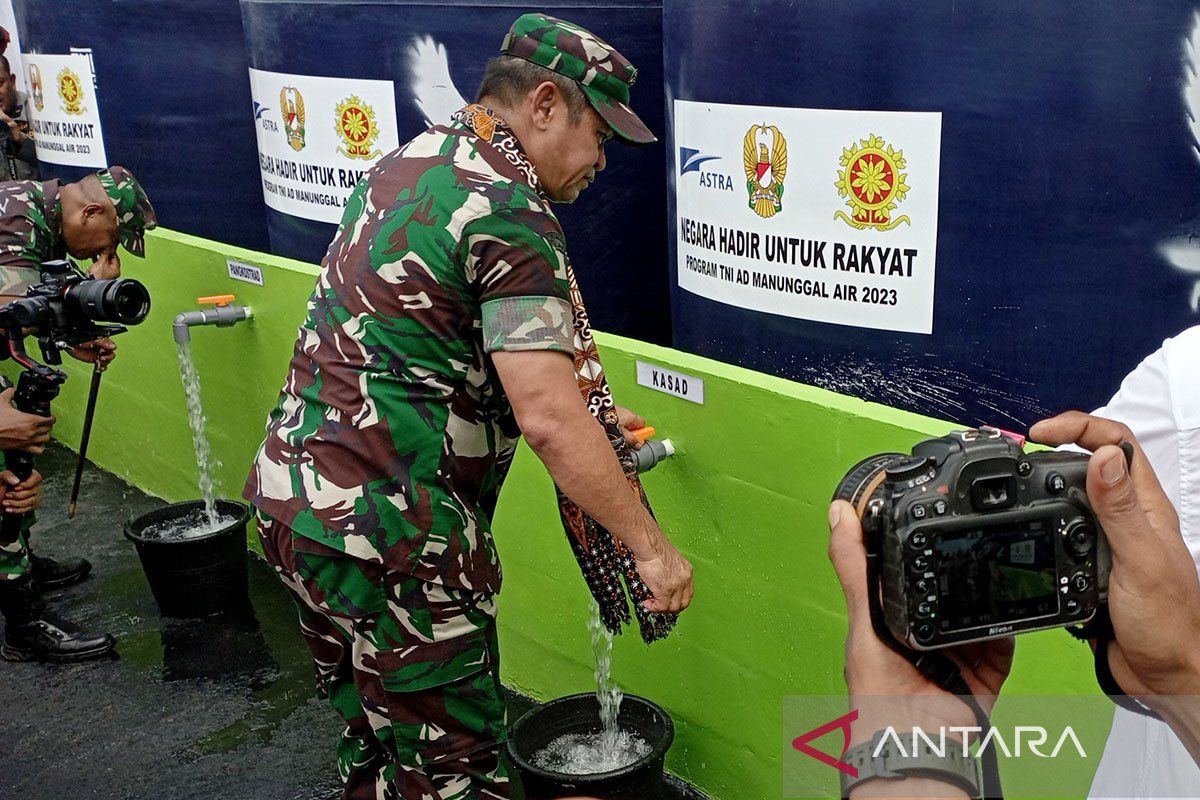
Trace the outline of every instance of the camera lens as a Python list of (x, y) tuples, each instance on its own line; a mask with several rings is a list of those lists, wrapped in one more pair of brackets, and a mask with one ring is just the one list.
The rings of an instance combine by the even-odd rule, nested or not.
[(885, 471), (890, 466), (912, 459), (908, 455), (897, 453), (884, 453), (869, 457), (852, 467), (836, 488), (833, 499), (847, 500), (853, 505), (861, 518), (868, 502), (876, 496), (886, 477)]
[(128, 325), (140, 323), (148, 314), (150, 307), (150, 296), (144, 285), (135, 279), (120, 278), (109, 280), (86, 280), (70, 288), (65, 297), (69, 311), (97, 322), (110, 322)]

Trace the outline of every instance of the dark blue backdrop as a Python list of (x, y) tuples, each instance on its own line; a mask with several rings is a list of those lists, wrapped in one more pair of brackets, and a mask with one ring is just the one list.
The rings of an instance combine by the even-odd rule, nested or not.
[[(1195, 3), (1176, 0), (1145, 3), (1042, 2), (897, 4), (883, 1), (803, 2), (776, 0), (665, 0), (664, 29), (668, 99), (835, 109), (943, 111), (934, 333), (928, 337), (816, 323), (736, 309), (677, 289), (672, 251), (673, 330), (676, 347), (897, 406), (964, 422), (1020, 426), (1065, 407), (1095, 407), (1110, 397), (1124, 374), (1165, 339), (1197, 320), (1190, 304), (1196, 275), (1172, 267), (1156, 250), (1164, 240), (1200, 232), (1200, 172), (1183, 100), (1185, 40), (1192, 31)], [(675, 159), (670, 157), (672, 221)]]
[[(66, 54), (73, 47), (91, 47), (98, 78), (100, 115), (109, 163), (129, 167), (147, 190), (162, 226), (258, 250), (266, 250), (268, 245), (240, 11), (236, 0), (74, 0), (13, 0), (24, 49), (30, 52)], [(75, 180), (89, 170), (43, 164), (43, 176)]]
[[(613, 44), (640, 69), (633, 93), (633, 106), (652, 129), (665, 141), (660, 0), (626, 0), (620, 4), (581, 0), (559, 0), (546, 7), (514, 2), (436, 3), (399, 0), (298, 2), (287, 0), (241, 0), (246, 46), (252, 68), (277, 72), (336, 77), (395, 80), (400, 142), (404, 142), (427, 127), (412, 97), (407, 51), (416, 36), (430, 36), (446, 48), (451, 77), (459, 92), (470, 101), (482, 77), (486, 59), (497, 53), (505, 32), (518, 15), (540, 9), (585, 26)], [(670, 336), (666, 232), (665, 146), (661, 143), (635, 150), (610, 143), (607, 169), (575, 205), (555, 207), (566, 233), (570, 252), (595, 328), (665, 344)], [(301, 219), (266, 209), (273, 252), (310, 261), (320, 261), (333, 235), (336, 226)]]

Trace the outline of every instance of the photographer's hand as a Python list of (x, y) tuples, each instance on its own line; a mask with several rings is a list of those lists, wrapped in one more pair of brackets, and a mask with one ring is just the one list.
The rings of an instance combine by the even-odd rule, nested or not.
[(99, 371), (103, 372), (115, 358), (115, 353), (117, 346), (111, 339), (106, 337), (85, 343), (69, 350), (70, 355), (80, 361), (96, 364)]
[(88, 274), (97, 279), (114, 279), (120, 277), (121, 266), (119, 256), (115, 247), (106, 250), (96, 256), (93, 264), (88, 270)]
[(12, 407), (12, 400), (15, 390), (11, 388), (0, 391), (0, 450), (23, 450), (36, 455), (41, 454), (50, 439), (50, 433), (55, 421), (54, 416), (46, 417), (24, 413)]
[[(852, 505), (840, 500), (830, 506), (831, 539), (828, 552), (845, 594), (849, 621), (846, 649), (845, 675), (852, 708), (858, 709), (858, 718), (852, 725), (852, 745), (867, 741), (878, 731), (891, 726), (901, 733), (916, 727), (935, 732), (942, 726), (974, 727), (977, 723), (974, 714), (966, 704), (925, 677), (913, 664), (880, 641), (872, 627), (868, 602), (867, 561), (860, 522)], [(945, 649), (941, 651), (955, 662), (984, 711), (989, 713), (1013, 663), (1014, 641), (1011, 637)], [(966, 796), (950, 785), (928, 779), (908, 778), (901, 780), (871, 780), (852, 790), (853, 797), (933, 797)]]
[(25, 481), (21, 481), (13, 472), (6, 470), (0, 473), (0, 481), (4, 488), (4, 494), (1, 506), (4, 513), (17, 514), (24, 514), (32, 512), (39, 506), (42, 498), (42, 475), (35, 470), (31, 474)]
[[(1200, 764), (1200, 625), (1200, 586), (1193, 560), (1183, 540), (1176, 513), (1131, 431), (1121, 423), (1077, 412), (1069, 412), (1036, 424), (1029, 433), (1035, 441), (1056, 445), (1075, 443), (1092, 452), (1087, 479), (1088, 498), (1111, 546), (1113, 563), (1108, 586), (1108, 606), (1116, 638), (1108, 647), (1108, 662), (1114, 677), (1126, 693), (1137, 697), (1164, 717)], [(1131, 475), (1119, 445), (1127, 441), (1135, 447)]]

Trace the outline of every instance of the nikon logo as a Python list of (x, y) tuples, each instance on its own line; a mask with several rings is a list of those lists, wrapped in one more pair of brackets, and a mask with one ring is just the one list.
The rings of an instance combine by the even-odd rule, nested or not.
[(988, 633), (989, 636), (998, 635), (1006, 633), (1014, 629), (1014, 625), (1005, 625), (1003, 626), (994, 626), (989, 628)]

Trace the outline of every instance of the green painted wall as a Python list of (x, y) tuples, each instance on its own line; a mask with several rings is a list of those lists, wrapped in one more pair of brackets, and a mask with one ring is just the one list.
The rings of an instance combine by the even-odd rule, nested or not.
[[(670, 710), (678, 729), (668, 766), (720, 800), (781, 798), (784, 741), (824, 721), (817, 718), (791, 733), (782, 727), (785, 695), (842, 695), (843, 601), (826, 553), (826, 501), (846, 468), (870, 452), (907, 449), (917, 439), (946, 432), (950, 425), (675, 351), (613, 336), (600, 336), (602, 354), (617, 401), (639, 411), (680, 449), (680, 454), (645, 477), (647, 489), (663, 527), (695, 564), (697, 598), (670, 639), (648, 648), (633, 634), (618, 639), (614, 673), (626, 691), (649, 697)], [(236, 498), (282, 380), (317, 268), (167, 231), (155, 231), (148, 242), (149, 260), (126, 259), (124, 273), (147, 283), (155, 305), (146, 323), (119, 339), (119, 358), (105, 379), (90, 454), (97, 464), (170, 501), (197, 496), (195, 466), (170, 326), (176, 312), (195, 307), (196, 296), (229, 292), (254, 309), (255, 320), (228, 329), (195, 328), (193, 344), (221, 489)], [(587, 690), (592, 686), (585, 589), (558, 522), (550, 480), (535, 457), (523, 448), (509, 480), (495, 526), (506, 574), (500, 614), (506, 682), (540, 699)], [(1033, 694), (1094, 694), (1089, 655), (1060, 631), (1022, 637), (1009, 692)], [(706, 379), (706, 403), (697, 405), (636, 386), (635, 360), (646, 360)], [(56, 406), (58, 439), (77, 446), (87, 385), (87, 367), (68, 363), (72, 376)], [(264, 267), (265, 287), (254, 286), (227, 278), (226, 257)], [(1075, 796), (1085, 795), (1088, 775), (1080, 774)]]

